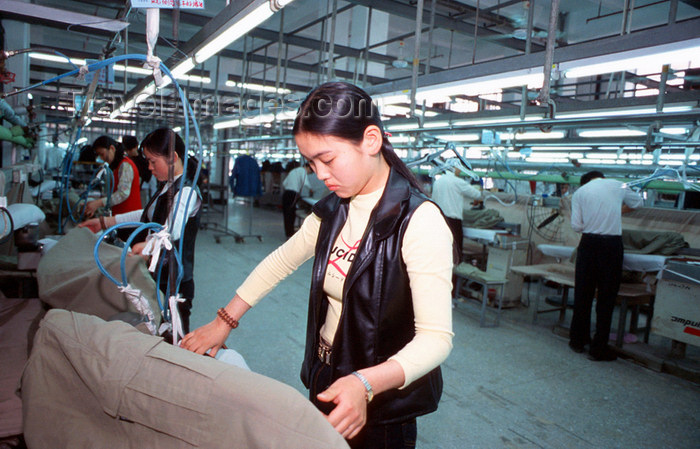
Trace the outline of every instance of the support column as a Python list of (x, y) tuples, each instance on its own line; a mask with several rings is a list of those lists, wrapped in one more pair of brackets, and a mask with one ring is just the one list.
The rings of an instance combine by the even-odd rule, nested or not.
[[(29, 25), (24, 23), (11, 20), (2, 20), (2, 25), (5, 32), (3, 45), (3, 49), (9, 50), (29, 48), (30, 44)], [(12, 91), (16, 87), (25, 87), (29, 85), (29, 58), (27, 52), (10, 58), (5, 63), (6, 70), (15, 74), (15, 81), (4, 85), (3, 88), (4, 92)], [(1, 167), (7, 167), (12, 165), (12, 144), (8, 142), (2, 142), (2, 156)], [(16, 96), (9, 97), (5, 100), (14, 108), (24, 108), (28, 103), (27, 92)], [(8, 122), (3, 120), (2, 126), (8, 126)], [(26, 114), (21, 117), (26, 120)]]

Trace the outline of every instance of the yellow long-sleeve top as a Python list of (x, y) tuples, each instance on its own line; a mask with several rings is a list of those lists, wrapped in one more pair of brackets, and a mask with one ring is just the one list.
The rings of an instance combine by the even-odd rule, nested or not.
[[(414, 213), (407, 227), (402, 246), (402, 255), (409, 276), (415, 320), (416, 333), (413, 339), (396, 354), (390, 358), (399, 363), (403, 369), (405, 377), (403, 388), (429, 372), (445, 360), (451, 351), (453, 334), (452, 329), (451, 281), (452, 269), (452, 235), (437, 207), (432, 202), (424, 202)], [(342, 310), (342, 292), (345, 279), (361, 241), (372, 211), (383, 193), (381, 189), (372, 193), (356, 196), (350, 200), (347, 220), (335, 244), (328, 262), (324, 287), (330, 304), (320, 335), (328, 342), (332, 344)], [(252, 307), (282, 280), (313, 255), (321, 221), (313, 213), (305, 221), (297, 233), (260, 263), (237, 290), (237, 294)]]

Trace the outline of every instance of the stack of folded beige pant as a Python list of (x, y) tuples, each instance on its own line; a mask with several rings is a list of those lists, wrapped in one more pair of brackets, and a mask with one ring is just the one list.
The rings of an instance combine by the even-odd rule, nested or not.
[(269, 378), (165, 343), (161, 338), (147, 335), (121, 321), (107, 322), (93, 316), (62, 310), (50, 310), (42, 322), (21, 381), (25, 438), (29, 448), (186, 448), (197, 447), (208, 448), (312, 449), (347, 448), (346, 442), (307, 399), (291, 387)]

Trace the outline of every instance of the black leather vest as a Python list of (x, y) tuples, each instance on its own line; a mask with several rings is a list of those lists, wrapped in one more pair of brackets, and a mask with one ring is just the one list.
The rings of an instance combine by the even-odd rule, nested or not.
[[(165, 224), (170, 212), (168, 206), (168, 196), (172, 194), (172, 200), (174, 205), (178, 200), (178, 193), (180, 189), (180, 183), (177, 179), (167, 191), (160, 195), (154, 195), (144, 209), (140, 221), (144, 223), (154, 222), (162, 225)], [(182, 282), (193, 280), (193, 272), (195, 252), (195, 243), (200, 221), (201, 211), (201, 206), (195, 216), (188, 218), (184, 232), (180, 238), (184, 238), (182, 254), (183, 274)], [(133, 244), (145, 240), (146, 233), (142, 232), (134, 239)], [(148, 219), (147, 212), (155, 200), (155, 206), (152, 219)], [(167, 260), (164, 264), (161, 279), (166, 281), (167, 277), (166, 274)], [(180, 240), (172, 242), (175, 249), (179, 247)], [(195, 185), (194, 189), (197, 196), (201, 198), (201, 194)], [(190, 182), (186, 180), (186, 185), (192, 187)], [(195, 201), (194, 197), (189, 201)]]
[[(334, 340), (331, 360), (332, 380), (348, 375), (353, 371), (382, 363), (406, 345), (415, 335), (414, 314), (408, 276), (401, 252), (403, 238), (412, 213), (428, 198), (412, 187), (406, 179), (392, 169), (384, 192), (372, 213), (357, 253), (344, 284), (342, 313)], [(349, 201), (332, 194), (319, 201), (312, 210), (321, 220), (313, 269), (308, 316), (305, 356), (301, 374), (302, 381), (308, 387), (310, 383), (310, 371), (316, 357), (320, 330), (325, 320), (328, 303), (323, 287), (327, 265), (333, 245), (346, 222)], [(373, 425), (404, 421), (436, 410), (442, 391), (442, 375), (438, 367), (403, 390), (393, 389), (376, 396), (368, 408), (368, 423)]]

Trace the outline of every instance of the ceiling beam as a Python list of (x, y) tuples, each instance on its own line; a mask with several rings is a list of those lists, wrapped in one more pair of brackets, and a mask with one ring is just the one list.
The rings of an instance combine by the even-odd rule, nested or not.
[[(415, 20), (416, 14), (416, 7), (411, 5), (392, 0), (383, 0), (379, 2), (372, 0), (348, 0), (349, 2), (361, 5), (385, 12), (393, 15)], [(445, 15), (436, 13), (434, 23), (436, 27), (454, 31), (464, 35), (470, 36), (474, 36), (474, 23), (469, 23), (468, 21), (456, 20)], [(493, 37), (500, 38), (493, 42), (504, 47), (524, 52), (526, 42), (513, 38), (500, 39), (504, 34), (482, 27), (478, 27), (478, 36), (486, 38)], [(424, 11), (423, 18), (423, 23), (429, 23), (430, 17), (430, 9)], [(545, 48), (533, 42), (532, 45), (532, 50), (536, 51)]]
[(491, 6), (492, 7), (482, 8), (481, 11), (484, 12), (489, 13), (495, 10), (508, 7), (516, 4), (523, 3), (524, 0), (509, 0), (511, 1), (506, 1), (502, 3), (500, 3), (500, 2), (495, 5)]
[[(321, 49), (321, 43), (318, 39), (308, 38), (296, 35), (285, 34), (282, 41), (287, 44), (304, 48), (316, 50)], [(335, 43), (333, 52), (341, 57), (356, 58), (364, 58), (364, 49), (357, 49)], [(276, 42), (279, 40), (279, 32), (260, 28), (256, 28), (249, 33), (250, 36)], [(368, 57), (370, 61), (387, 65), (391, 65), (396, 58), (392, 56), (374, 52), (369, 52)], [(444, 70), (439, 67), (431, 67), (431, 72), (438, 72)], [(330, 44), (324, 41), (323, 46), (324, 51), (328, 51)], [(420, 70), (425, 71), (425, 64), (421, 64)]]
[(91, 15), (45, 6), (13, 0), (0, 0), (0, 10), (4, 18), (25, 22), (46, 24), (47, 23), (60, 24), (63, 29), (69, 26), (74, 28), (94, 31), (105, 32), (112, 34), (119, 32), (129, 26), (129, 23), (125, 21)]
[[(630, 33), (625, 35), (614, 36), (570, 45), (554, 49), (553, 64), (589, 58), (608, 55), (626, 51), (642, 49), (692, 39), (698, 38), (697, 30), (700, 29), (700, 18), (693, 18), (685, 21)], [(418, 76), (418, 87), (432, 86), (526, 69), (535, 69), (543, 66), (545, 57), (544, 50), (526, 55), (520, 55), (463, 66), (433, 74)], [(409, 90), (411, 89), (411, 79), (403, 79), (369, 87), (367, 91), (372, 95)]]

